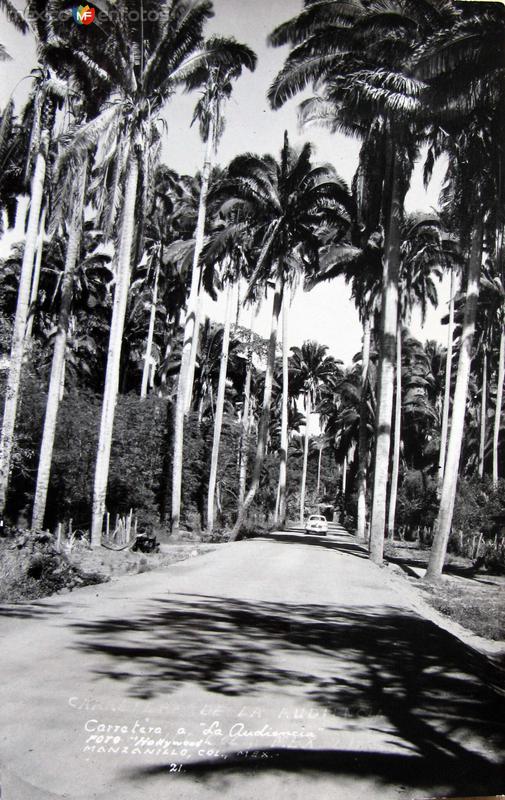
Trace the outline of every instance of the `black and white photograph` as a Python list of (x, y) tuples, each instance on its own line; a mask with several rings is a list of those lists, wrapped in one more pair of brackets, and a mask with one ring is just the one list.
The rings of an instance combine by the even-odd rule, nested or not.
[(0, 798), (6, 800), (495, 800), (505, 793), (505, 0), (94, 0), (0, 0)]

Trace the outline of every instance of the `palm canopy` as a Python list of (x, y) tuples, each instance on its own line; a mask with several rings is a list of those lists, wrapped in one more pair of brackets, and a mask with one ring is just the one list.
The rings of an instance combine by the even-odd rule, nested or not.
[[(202, 139), (207, 141), (211, 128), (211, 121), (214, 120), (213, 137), (213, 143), (215, 148), (224, 130), (224, 117), (221, 109), (224, 101), (230, 97), (233, 89), (233, 81), (239, 78), (244, 68), (254, 71), (257, 60), (256, 54), (246, 45), (238, 42), (231, 38), (216, 37), (209, 38), (203, 48), (203, 53), (208, 53), (210, 58), (201, 60), (191, 71), (185, 82), (187, 90), (201, 89), (201, 96), (195, 108), (192, 124), (198, 120)], [(213, 53), (226, 54), (226, 58), (217, 60), (213, 57)]]
[(348, 187), (330, 164), (315, 166), (312, 162), (312, 147), (308, 142), (299, 151), (291, 147), (286, 133), (279, 161), (269, 155), (259, 156), (249, 153), (238, 156), (230, 164), (218, 192), (229, 208), (240, 208), (249, 216), (258, 253), (255, 271), (251, 277), (249, 294), (258, 283), (266, 284), (278, 267), (282, 270), (285, 278), (292, 277), (295, 269), (302, 263), (317, 261), (320, 231), (327, 227), (344, 232), (350, 224), (354, 204)]
[[(341, 461), (351, 449), (358, 445), (359, 439), (360, 416), (363, 412), (368, 434), (367, 438), (370, 448), (373, 444), (375, 429), (375, 374), (369, 375), (366, 387), (362, 387), (361, 364), (355, 364), (352, 368), (348, 369), (337, 382), (321, 389), (321, 400), (318, 406), (320, 418), (324, 425), (325, 436), (333, 443), (334, 452), (337, 461)], [(362, 392), (366, 391), (366, 402), (363, 403)]]
[[(0, 0), (0, 9), (5, 15), (10, 23), (19, 31), (23, 33), (26, 33), (28, 29), (28, 25), (23, 15), (19, 12), (11, 1), (12, 0)], [(0, 61), (10, 60), (11, 57), (3, 45), (0, 42)]]
[(252, 239), (249, 223), (249, 217), (239, 208), (232, 208), (227, 212), (223, 207), (213, 220), (201, 257), (203, 264), (202, 285), (211, 296), (216, 299), (214, 287), (216, 283), (221, 290), (226, 284), (239, 282), (243, 278), (249, 278), (251, 273), (251, 245)]
[(458, 16), (453, 25), (432, 34), (417, 55), (415, 63), (416, 73), (430, 84), (429, 97), (430, 103), (445, 119), (471, 112), (479, 107), (497, 108), (503, 101), (503, 89), (505, 74), (505, 62), (503, 46), (505, 31), (505, 9), (501, 3), (489, 3), (481, 8), (472, 3), (462, 3), (458, 11)]
[(424, 101), (428, 83), (416, 72), (416, 59), (423, 44), (442, 30), (451, 26), (460, 15), (450, 0), (351, 0), (342, 3), (337, 0), (306, 0), (304, 12), (278, 27), (269, 38), (274, 47), (291, 43), (292, 49), (269, 91), (271, 107), (277, 108), (302, 90), (312, 87), (317, 94), (300, 104), (301, 124), (317, 123), (363, 140), (357, 188), (358, 207), (367, 238), (380, 222), (385, 226), (392, 176), (389, 167), (392, 143), (394, 148), (396, 190), (404, 197), (419, 145), (425, 133), (430, 108)]
[(435, 307), (438, 303), (438, 295), (435, 280), (441, 280), (445, 262), (445, 256), (440, 229), (441, 225), (439, 217), (433, 214), (416, 213), (406, 216), (402, 228), (401, 262), (400, 273), (400, 313), (404, 319), (408, 320), (412, 310), (415, 306), (419, 306), (423, 324), (425, 320), (428, 303)]
[[(413, 57), (419, 44), (454, 22), (459, 15), (451, 0), (350, 0), (343, 2), (336, 0), (306, 0), (304, 10), (296, 17), (279, 26), (270, 36), (270, 43), (275, 46), (290, 44), (293, 48), (280, 72), (270, 88), (269, 97), (272, 106), (276, 108), (307, 87), (317, 85), (325, 87), (324, 101), (333, 107), (344, 106), (353, 108), (353, 125), (360, 124), (373, 113), (396, 118), (422, 112), (421, 95), (425, 87), (424, 82), (413, 73)], [(341, 124), (346, 125), (344, 115)]]
[(0, 118), (0, 234), (3, 233), (5, 213), (9, 227), (14, 224), (18, 196), (24, 192), (26, 187), (24, 178), (25, 172), (24, 150), (26, 136), (21, 125), (17, 124), (14, 115), (14, 104), (11, 100), (5, 108)]
[[(253, 52), (232, 40), (216, 37), (204, 43), (204, 27), (213, 13), (211, 0), (172, 0), (168, 4), (157, 0), (144, 0), (144, 15), (139, 15), (136, 0), (129, 0), (115, 8), (106, 24), (97, 26), (93, 36), (82, 42), (81, 31), (76, 30), (69, 36), (56, 15), (49, 17), (50, 30), (45, 48), (46, 57), (61, 71), (67, 69), (81, 80), (91, 82), (95, 95), (101, 98), (100, 111), (85, 124), (72, 131), (63, 158), (78, 160), (84, 152), (98, 145), (97, 159), (100, 169), (98, 190), (104, 198), (103, 185), (109, 186), (109, 217), (115, 215), (120, 204), (119, 188), (131, 155), (135, 155), (139, 161), (143, 200), (147, 198), (146, 190), (159, 147), (160, 113), (166, 103), (181, 86), (193, 89), (205, 82), (209, 74), (228, 75), (228, 81), (245, 66), (253, 69), (255, 61)], [(57, 3), (51, 6), (55, 12)]]
[(320, 250), (318, 264), (319, 269), (308, 272), (305, 279), (305, 289), (310, 290), (319, 283), (331, 280), (340, 276), (344, 277), (347, 283), (351, 283), (352, 291), (351, 296), (355, 301), (361, 316), (366, 316), (380, 305), (379, 301), (382, 283), (383, 235), (379, 230), (370, 235), (362, 245), (354, 244), (350, 241), (334, 242), (331, 236), (329, 242), (323, 244)]
[(313, 341), (306, 341), (300, 348), (296, 347), (290, 348), (293, 354), (291, 364), (293, 380), (293, 385), (298, 391), (310, 396), (312, 403), (316, 403), (319, 398), (320, 389), (324, 385), (334, 385), (336, 381), (342, 374), (339, 364), (343, 363), (327, 355), (328, 347)]
[[(408, 316), (413, 306), (419, 303), (424, 321), (428, 302), (435, 306), (438, 301), (435, 280), (441, 278), (446, 259), (440, 221), (437, 215), (416, 213), (406, 217), (401, 227), (402, 243), (401, 248), (400, 293), (401, 310), (404, 317)], [(313, 288), (316, 284), (342, 276), (352, 285), (352, 295), (362, 316), (380, 308), (380, 296), (382, 285), (382, 265), (384, 254), (384, 238), (380, 229), (371, 234), (361, 247), (349, 240), (335, 243), (331, 240), (321, 248), (319, 256), (319, 270), (308, 273), (305, 283), (307, 289)]]

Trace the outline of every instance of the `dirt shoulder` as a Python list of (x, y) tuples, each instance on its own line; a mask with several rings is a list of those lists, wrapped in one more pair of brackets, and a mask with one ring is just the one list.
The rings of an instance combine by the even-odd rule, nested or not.
[(424, 583), (423, 579), (429, 552), (409, 547), (389, 547), (386, 551), (388, 579), (405, 597), (412, 607), (424, 616), (478, 650), (491, 655), (505, 653), (505, 577), (473, 571), (471, 561), (455, 556), (449, 556), (446, 571), (440, 583), (436, 585)]
[(167, 567), (174, 563), (195, 557), (210, 551), (219, 546), (214, 544), (203, 544), (193, 541), (161, 545), (158, 553), (137, 553), (128, 549), (117, 551), (101, 548), (90, 549), (87, 544), (78, 542), (70, 549), (64, 544), (60, 549), (51, 534), (26, 531), (11, 531), (7, 536), (0, 538), (0, 602), (15, 603), (39, 599), (85, 586), (99, 584), (120, 577), (139, 574)]

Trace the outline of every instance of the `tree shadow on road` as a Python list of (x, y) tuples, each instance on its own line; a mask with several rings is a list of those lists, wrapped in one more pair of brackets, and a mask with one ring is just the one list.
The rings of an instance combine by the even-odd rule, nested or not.
[(50, 606), (43, 603), (28, 603), (24, 602), (19, 604), (5, 603), (0, 603), (0, 617), (23, 619), (40, 619), (60, 614), (61, 612), (58, 607), (54, 605)]
[(347, 539), (313, 535), (305, 535), (293, 532), (276, 532), (261, 537), (257, 537), (257, 541), (263, 541), (296, 544), (300, 546), (317, 546), (345, 554), (350, 554), (368, 560), (369, 555), (363, 544), (361, 544), (355, 539), (350, 537)]
[[(361, 719), (363, 728), (375, 729), (395, 738), (396, 746), (391, 753), (279, 748), (268, 751), (268, 758), (254, 762), (254, 770), (276, 770), (370, 776), (389, 785), (405, 784), (427, 790), (442, 783), (458, 794), (499, 794), (505, 784), (505, 772), (488, 753), (502, 751), (505, 743), (505, 701), (501, 692), (503, 670), (432, 623), (411, 613), (392, 608), (379, 611), (369, 606), (346, 611), (337, 607), (239, 601), (227, 598), (179, 594), (153, 601), (138, 617), (126, 620), (110, 619), (76, 626), (79, 649), (103, 656), (102, 678), (122, 681), (129, 696), (149, 698), (174, 692), (183, 685), (193, 684), (218, 695), (245, 699), (271, 691), (293, 703), (310, 702), (330, 714), (325, 718), (329, 728), (343, 719)], [(250, 758), (235, 752), (224, 761), (214, 759), (185, 765), (186, 774), (211, 779), (213, 774), (252, 768)], [(147, 778), (170, 768), (164, 764), (154, 768), (135, 770), (135, 775)]]

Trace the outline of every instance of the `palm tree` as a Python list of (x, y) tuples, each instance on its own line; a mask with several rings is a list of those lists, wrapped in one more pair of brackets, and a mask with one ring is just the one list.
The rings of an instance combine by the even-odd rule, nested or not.
[(266, 356), (266, 349), (263, 342), (254, 332), (255, 317), (259, 311), (261, 300), (256, 303), (251, 302), (251, 317), (246, 352), (246, 369), (243, 392), (243, 400), (241, 422), (241, 431), (239, 451), (240, 455), (238, 503), (239, 507), (243, 504), (245, 496), (247, 473), (247, 467), (250, 437), (253, 415), (254, 387), (255, 368), (253, 362), (254, 353), (263, 360)]
[(231, 96), (234, 81), (240, 77), (244, 68), (254, 71), (257, 58), (250, 48), (233, 40), (216, 37), (208, 41), (205, 49), (211, 54), (218, 52), (223, 55), (220, 63), (214, 56), (201, 63), (198, 69), (194, 69), (187, 83), (188, 88), (203, 88), (202, 95), (196, 107), (193, 119), (199, 121), (201, 136), (206, 145), (201, 181), (190, 290), (186, 310), (183, 345), (175, 414), (172, 489), (172, 530), (179, 527), (180, 515), (184, 426), (184, 416), (188, 413), (191, 403), (201, 313), (199, 309), (200, 304), (201, 276), (200, 256), (203, 248), (207, 210), (207, 198), (212, 165), (224, 127), (223, 106), (225, 100)]
[[(116, 284), (113, 307), (93, 495), (92, 545), (100, 544), (105, 506), (116, 399), (118, 393), (121, 349), (135, 245), (141, 243), (143, 224), (137, 231), (137, 243), (135, 237), (137, 217), (139, 181), (144, 187), (149, 184), (150, 146), (156, 138), (154, 125), (163, 107), (179, 85), (193, 81), (196, 70), (213, 62), (230, 64), (230, 59), (217, 48), (202, 48), (202, 33), (206, 22), (212, 14), (212, 4), (207, 0), (191, 3), (184, 0), (174, 0), (161, 12), (160, 0), (145, 0), (142, 20), (136, 12), (136, 0), (127, 0), (115, 13), (108, 26), (98, 29), (81, 61), (84, 69), (109, 90), (109, 99), (98, 117), (82, 127), (72, 143), (75, 152), (93, 147), (100, 141), (101, 168), (111, 176), (107, 202), (100, 203), (108, 220), (107, 229), (111, 231), (115, 218), (119, 215), (119, 243), (116, 259)], [(67, 45), (67, 53), (70, 60), (76, 57)]]
[[(441, 574), (451, 527), (457, 484), (473, 343), (480, 283), (484, 230), (484, 216), (490, 212), (499, 229), (503, 204), (503, 153), (499, 145), (505, 99), (503, 88), (504, 67), (495, 46), (505, 27), (503, 15), (490, 7), (485, 15), (478, 15), (473, 8), (464, 13), (456, 26), (429, 42), (421, 55), (417, 72), (429, 81), (432, 104), (444, 128), (434, 125), (433, 158), (445, 149), (449, 156), (448, 187), (446, 194), (452, 210), (459, 218), (462, 239), (470, 252), (466, 288), (464, 314), (453, 408), (453, 413), (439, 513), (436, 521), (434, 541), (426, 576), (430, 580), (438, 580)], [(473, 232), (471, 244), (465, 235), (469, 229)], [(470, 71), (464, 68), (470, 58), (473, 64)], [(451, 103), (447, 104), (448, 84), (450, 88)], [(472, 200), (469, 210), (468, 201), (470, 186)], [(464, 119), (464, 132), (460, 127)]]
[(212, 534), (214, 523), (214, 504), (217, 480), (217, 474), (224, 407), (229, 346), (231, 325), (233, 294), (233, 283), (228, 280), (226, 292), (226, 303), (220, 366), (219, 377), (214, 419), (214, 428), (209, 481), (207, 511), (207, 531)]
[(286, 496), (287, 474), (288, 439), (288, 412), (289, 390), (289, 358), (288, 335), (288, 325), (289, 305), (288, 292), (286, 291), (283, 298), (282, 313), (282, 390), (281, 413), (281, 425), (279, 471), (278, 496), (278, 503), (274, 522), (283, 528), (286, 522)]
[[(363, 325), (363, 331), (361, 361), (361, 377), (358, 452), (358, 467), (357, 535), (364, 540), (366, 527), (366, 514), (367, 476), (369, 456), (368, 437), (369, 367), (372, 330), (372, 321), (380, 307), (380, 296), (382, 273), (383, 237), (378, 229), (370, 233), (365, 225), (357, 224), (351, 230), (351, 242), (334, 242), (332, 235), (330, 243), (322, 248), (320, 255), (320, 268), (318, 272), (308, 275), (305, 282), (308, 289), (320, 282), (343, 276), (352, 288), (351, 295), (355, 302)], [(363, 198), (357, 197), (358, 216), (364, 213)], [(369, 158), (371, 151), (364, 146), (362, 149)], [(374, 224), (374, 218), (370, 212), (369, 223)], [(373, 204), (369, 203), (368, 207), (372, 212)]]
[[(166, 257), (166, 249), (176, 236), (174, 225), (175, 209), (178, 198), (181, 192), (180, 176), (163, 164), (156, 169), (148, 219), (146, 223), (144, 263), (139, 264), (137, 271), (141, 271), (139, 289), (143, 302), (149, 304), (149, 321), (144, 353), (140, 397), (147, 397), (148, 385), (153, 383), (156, 364), (160, 359), (155, 360), (153, 356), (153, 348), (155, 341), (156, 322), (161, 312), (166, 310), (172, 317), (174, 310), (173, 303), (168, 302), (167, 291), (170, 281), (177, 273)], [(133, 294), (136, 279), (131, 285)]]
[(274, 284), (271, 326), (262, 406), (253, 476), (247, 495), (240, 509), (231, 539), (237, 537), (248, 509), (253, 501), (258, 489), (267, 441), (279, 319), (286, 281), (299, 268), (300, 260), (317, 263), (319, 242), (317, 232), (321, 226), (348, 227), (350, 203), (348, 188), (329, 165), (314, 167), (311, 160), (312, 148), (308, 143), (298, 152), (291, 148), (286, 131), (279, 163), (271, 156), (259, 157), (249, 153), (232, 160), (220, 191), (224, 198), (230, 198), (235, 205), (247, 209), (251, 216), (254, 233), (254, 241), (258, 248), (257, 264), (249, 283), (248, 298), (258, 285)]
[(386, 515), (387, 485), (394, 387), (394, 367), (396, 356), (398, 281), (400, 262), (400, 224), (419, 133), (412, 122), (415, 113), (421, 110), (419, 97), (424, 85), (412, 75), (411, 59), (427, 36), (454, 20), (455, 12), (451, 4), (426, 2), (404, 4), (398, 0), (388, 3), (388, 14), (381, 0), (372, 0), (366, 3), (355, 0), (345, 4), (332, 0), (327, 0), (315, 6), (308, 7), (298, 17), (279, 26), (269, 39), (276, 45), (291, 43), (294, 47), (268, 94), (274, 108), (316, 80), (323, 89), (323, 96), (315, 100), (320, 116), (334, 129), (347, 130), (363, 137), (377, 125), (384, 147), (382, 183), (382, 214), (385, 238), (377, 428), (370, 551), (371, 558), (379, 564), (382, 560)]
[(438, 467), (438, 490), (441, 491), (445, 467), (449, 426), (451, 379), (453, 349), (454, 329), (454, 306), (456, 290), (456, 284), (455, 267), (451, 263), (450, 268), (449, 308), (445, 372), (444, 395), (442, 413), (441, 435), (440, 440)]
[(400, 270), (398, 327), (397, 340), (394, 440), (388, 515), (388, 534), (392, 539), (394, 535), (400, 458), (402, 403), (402, 321), (408, 324), (414, 306), (420, 306), (422, 323), (424, 324), (428, 302), (435, 307), (438, 302), (437, 292), (433, 278), (441, 279), (443, 255), (439, 230), (440, 223), (438, 217), (419, 215), (411, 215), (406, 219), (402, 232), (402, 261)]
[(65, 265), (61, 288), (61, 298), (57, 333), (55, 339), (45, 416), (38, 468), (32, 518), (32, 529), (39, 529), (43, 527), (56, 427), (59, 404), (63, 382), (66, 349), (74, 280), (74, 275), (80, 248), (87, 181), (88, 162), (86, 158), (83, 164), (68, 177), (75, 187), (71, 202), (71, 219), (69, 229)]
[[(494, 350), (501, 348), (503, 306), (505, 295), (500, 278), (495, 275), (492, 264), (488, 262), (483, 267), (480, 282), (479, 301), (477, 313), (474, 341), (474, 372), (479, 371), (481, 375), (480, 402), (480, 429), (478, 451), (478, 477), (483, 478), (486, 452), (488, 405), (488, 389), (490, 366), (492, 370)], [(497, 479), (497, 451), (500, 413), (496, 404), (495, 413), (495, 421), (493, 433), (493, 481), (496, 486)], [(498, 372), (499, 374), (500, 355), (498, 361)], [(499, 395), (499, 385), (497, 385), (497, 395)]]
[[(492, 154), (488, 137), (480, 119), (474, 116), (472, 121), (450, 146), (450, 162), (448, 174), (448, 188), (453, 206), (457, 209), (461, 224), (470, 226), (467, 214), (471, 213), (472, 236), (466, 284), (464, 315), (461, 333), (456, 384), (454, 393), (451, 426), (439, 511), (435, 527), (435, 536), (426, 575), (427, 580), (438, 580), (441, 574), (450, 532), (457, 485), (459, 463), (462, 443), (466, 403), (471, 365), (473, 340), (476, 322), (483, 249), (485, 197), (493, 197)], [(468, 210), (467, 188), (477, 181), (479, 185), (474, 189), (471, 206)]]
[(205, 260), (210, 261), (211, 264), (217, 260), (221, 261), (222, 267), (222, 283), (226, 291), (226, 305), (222, 347), (215, 413), (210, 475), (209, 480), (207, 512), (207, 529), (211, 534), (214, 523), (214, 505), (224, 407), (232, 310), (234, 284), (238, 284), (242, 275), (247, 273), (248, 262), (245, 256), (242, 244), (244, 238), (247, 234), (247, 221), (242, 221), (239, 214), (225, 216), (213, 234), (205, 252)]
[(496, 488), (498, 481), (498, 459), (499, 439), (503, 399), (503, 386), (505, 374), (505, 289), (502, 277), (486, 267), (483, 271), (480, 288), (478, 316), (476, 321), (477, 337), (483, 351), (483, 379), (481, 413), (481, 436), (479, 466), (480, 475), (483, 471), (486, 411), (485, 400), (485, 385), (487, 381), (487, 353), (496, 341), (498, 353), (496, 399), (493, 426), (492, 471), (492, 483)]
[[(55, 114), (56, 100), (64, 95), (65, 89), (54, 77), (48, 68), (44, 67), (33, 72), (35, 87), (28, 104), (33, 107), (33, 118), (26, 171), (28, 176), (34, 163), (30, 184), (30, 207), (18, 291), (16, 313), (13, 330), (0, 443), (0, 515), (4, 511), (8, 487), (15, 425), (17, 413), (22, 367), (26, 341), (26, 328), (28, 319), (32, 278), (39, 228), (39, 222), (45, 183), (49, 149)], [(45, 57), (41, 48), (41, 61)]]
[(310, 434), (310, 418), (312, 410), (316, 410), (320, 395), (321, 386), (333, 382), (337, 376), (337, 363), (334, 358), (326, 355), (328, 348), (313, 341), (303, 343), (302, 348), (292, 347), (293, 357), (293, 371), (295, 383), (303, 394), (306, 412), (304, 446), (300, 496), (300, 524), (303, 525), (305, 518), (305, 501), (307, 470)]

